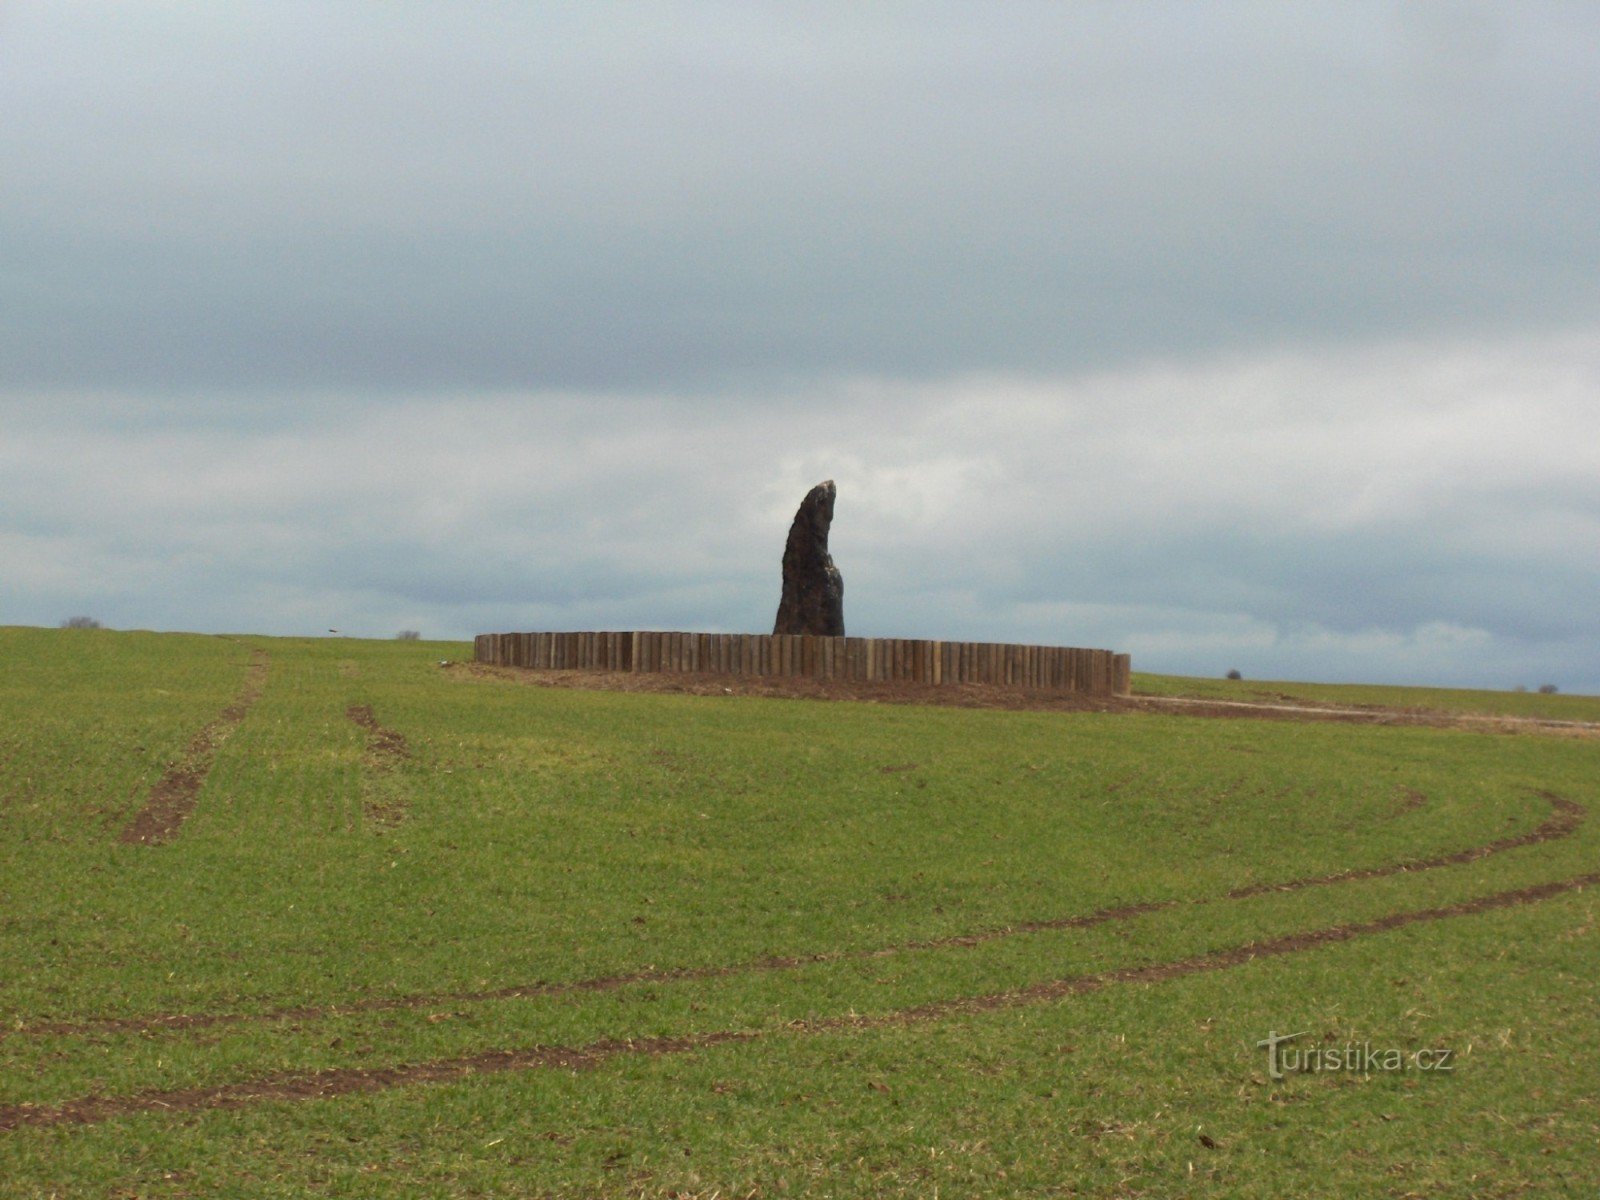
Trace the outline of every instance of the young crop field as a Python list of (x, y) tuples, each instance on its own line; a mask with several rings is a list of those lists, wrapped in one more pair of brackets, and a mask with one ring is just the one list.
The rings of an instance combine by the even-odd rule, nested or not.
[[(0, 629), (0, 1196), (572, 1196), (1593, 1197), (1600, 1186), (1600, 736), (1600, 702), (1582, 697), (1347, 689), (1134, 677), (1149, 699), (1087, 711), (916, 704), (536, 686), (525, 674), (470, 667), (462, 644)], [(1297, 704), (1426, 710), (1429, 720), (1351, 720), (1282, 711)]]

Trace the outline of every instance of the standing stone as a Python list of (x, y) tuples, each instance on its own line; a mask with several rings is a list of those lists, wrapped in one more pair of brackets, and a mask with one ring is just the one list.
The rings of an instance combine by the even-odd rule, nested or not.
[(783, 588), (774, 629), (774, 634), (806, 634), (826, 636), (845, 636), (842, 606), (842, 578), (828, 551), (828, 537), (832, 519), (836, 489), (833, 480), (828, 480), (811, 489), (800, 506), (789, 531), (782, 564)]

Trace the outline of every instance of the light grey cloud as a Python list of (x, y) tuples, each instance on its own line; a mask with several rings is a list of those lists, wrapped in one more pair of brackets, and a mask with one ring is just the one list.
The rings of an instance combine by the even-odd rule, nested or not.
[(1404, 680), (1500, 685), (1557, 679), (1570, 689), (1600, 685), (1600, 620), (1589, 602), (1600, 582), (1591, 549), (1600, 533), (1600, 453), (1587, 435), (1600, 367), (1600, 333), (1499, 344), (1430, 344), (1182, 363), (1073, 377), (974, 376), (933, 383), (863, 378), (762, 397), (763, 403), (550, 393), (414, 397), (399, 406), (330, 408), (273, 431), (56, 420), (73, 402), (14, 411), (0, 471), (9, 532), (9, 611), (28, 621), (93, 606), (106, 621), (307, 633), (326, 626), (381, 636), (391, 625), (462, 637), (484, 628), (678, 627), (763, 630), (772, 620), (783, 535), (800, 495), (823, 476), (840, 484), (833, 550), (845, 577), (848, 627), (864, 634), (1103, 644), (1133, 650), (1144, 669)]

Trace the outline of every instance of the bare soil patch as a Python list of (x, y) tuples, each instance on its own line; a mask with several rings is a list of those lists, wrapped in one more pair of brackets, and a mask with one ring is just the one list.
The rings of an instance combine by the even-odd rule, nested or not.
[(173, 839), (195, 807), (199, 794), (220, 747), (243, 720), (263, 692), (269, 669), (269, 656), (265, 651), (254, 648), (244, 683), (232, 702), (196, 735), (178, 761), (170, 765), (151, 790), (144, 806), (122, 830), (118, 838), (122, 843), (150, 845), (161, 844)]
[(395, 826), (406, 817), (406, 806), (402, 797), (392, 788), (384, 785), (383, 779), (410, 756), (409, 746), (403, 734), (383, 726), (378, 722), (370, 705), (352, 704), (347, 708), (346, 717), (369, 733), (366, 761), (369, 770), (378, 778), (362, 781), (363, 818), (377, 826)]
[(1413, 788), (1403, 786), (1400, 790), (1400, 796), (1391, 811), (1386, 815), (1386, 819), (1393, 819), (1415, 811), (1425, 805), (1428, 801), (1428, 797), (1423, 793)]
[(378, 724), (371, 706), (352, 704), (345, 713), (349, 719), (370, 733), (369, 748), (374, 758), (385, 767), (390, 768), (409, 757), (409, 746), (403, 734)]

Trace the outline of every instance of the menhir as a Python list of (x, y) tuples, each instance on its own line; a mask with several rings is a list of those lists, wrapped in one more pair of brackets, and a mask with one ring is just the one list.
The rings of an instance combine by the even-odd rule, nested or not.
[(804, 634), (842, 637), (845, 631), (842, 610), (842, 578), (828, 551), (828, 537), (832, 519), (836, 490), (834, 481), (828, 480), (811, 489), (800, 506), (789, 531), (782, 564), (783, 582), (782, 594), (774, 629), (774, 634)]

